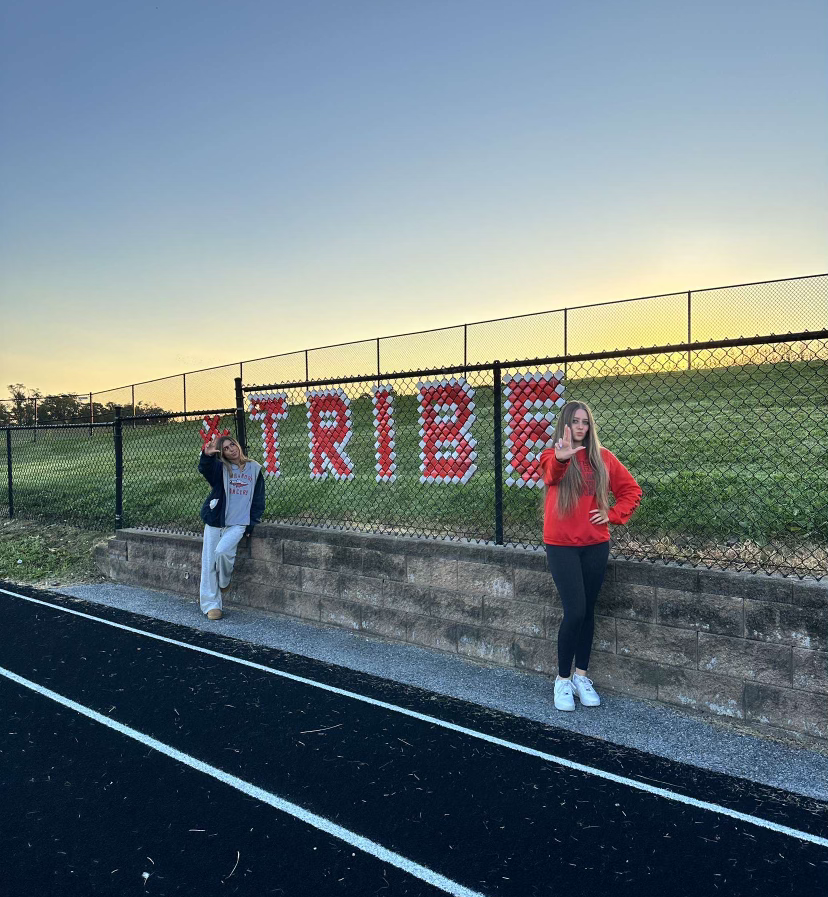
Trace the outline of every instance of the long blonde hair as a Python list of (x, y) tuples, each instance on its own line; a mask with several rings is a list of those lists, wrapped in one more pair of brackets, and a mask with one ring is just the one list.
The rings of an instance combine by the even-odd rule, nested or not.
[[(557, 420), (554, 437), (555, 442), (563, 438), (566, 425), (572, 427), (572, 420), (576, 411), (585, 411), (588, 417), (589, 427), (584, 444), (589, 464), (594, 472), (594, 480), (596, 503), (600, 510), (609, 511), (609, 477), (601, 452), (602, 447), (593, 415), (588, 405), (582, 402), (570, 401), (563, 406)], [(564, 518), (573, 512), (586, 486), (580, 463), (575, 455), (558, 484), (557, 495), (557, 509), (559, 518)]]
[(231, 436), (227, 435), (220, 437), (217, 443), (217, 453), (221, 461), (227, 470), (228, 474), (232, 474), (232, 463), (226, 459), (223, 454), (224, 446), (228, 443), (233, 443), (239, 448), (239, 454), (238, 465), (242, 470), (247, 462), (251, 460), (245, 454), (237, 440)]

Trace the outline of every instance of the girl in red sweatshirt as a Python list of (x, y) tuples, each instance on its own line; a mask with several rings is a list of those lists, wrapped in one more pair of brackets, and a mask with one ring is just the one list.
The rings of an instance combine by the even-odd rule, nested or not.
[[(609, 556), (610, 538), (608, 523), (622, 524), (627, 522), (640, 501), (642, 490), (629, 472), (613, 454), (601, 445), (592, 413), (586, 404), (572, 401), (564, 405), (557, 421), (553, 447), (541, 452), (540, 466), (545, 486), (544, 511), (544, 539), (548, 564), (563, 605), (564, 615), (558, 634), (558, 671), (554, 691), (554, 703), (558, 710), (575, 710), (574, 692), (583, 706), (598, 706), (601, 700), (586, 675), (593, 641), (595, 603), (604, 579)], [(615, 503), (610, 508), (609, 495), (614, 495)], [(570, 676), (574, 659), (576, 675)]]

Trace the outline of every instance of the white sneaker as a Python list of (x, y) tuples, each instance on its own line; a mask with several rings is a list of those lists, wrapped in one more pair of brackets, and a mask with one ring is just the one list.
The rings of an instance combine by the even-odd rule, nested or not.
[(572, 678), (572, 682), (573, 690), (583, 706), (599, 706), (601, 702), (600, 697), (594, 689), (591, 681), (588, 677), (575, 674)]
[(554, 687), (554, 705), (557, 710), (566, 711), (575, 711), (575, 704), (573, 694), (572, 679), (556, 679)]

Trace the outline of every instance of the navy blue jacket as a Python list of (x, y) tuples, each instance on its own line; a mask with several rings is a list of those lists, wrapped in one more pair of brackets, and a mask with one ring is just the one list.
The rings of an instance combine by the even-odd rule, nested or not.
[[(211, 491), (201, 508), (200, 515), (205, 524), (216, 527), (224, 527), (226, 506), (226, 470), (221, 460), (215, 455), (207, 455), (202, 451), (197, 468), (211, 486)], [(256, 461), (248, 461), (258, 469), (250, 511), (250, 522), (245, 531), (248, 536), (255, 525), (260, 522), (265, 506), (265, 488), (261, 467)], [(216, 505), (211, 508), (210, 503), (216, 499)]]

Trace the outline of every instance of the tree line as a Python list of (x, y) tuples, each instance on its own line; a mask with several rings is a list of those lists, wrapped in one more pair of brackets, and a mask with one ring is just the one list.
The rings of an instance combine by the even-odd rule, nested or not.
[[(44, 396), (41, 391), (35, 388), (30, 389), (21, 383), (14, 383), (7, 386), (10, 398), (0, 400), (0, 426), (27, 426), (43, 424), (106, 422), (114, 420), (117, 403), (111, 402), (103, 403), (94, 401), (90, 402), (88, 396), (65, 394)], [(163, 414), (165, 409), (151, 402), (138, 401), (135, 406), (134, 415)], [(130, 415), (134, 413), (131, 405), (122, 406), (122, 415)]]

